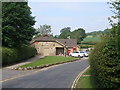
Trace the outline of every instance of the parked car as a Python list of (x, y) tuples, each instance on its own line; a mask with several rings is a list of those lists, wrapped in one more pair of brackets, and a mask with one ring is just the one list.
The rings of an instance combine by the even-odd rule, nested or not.
[(73, 52), (69, 54), (70, 56), (82, 58), (83, 56), (83, 54), (78, 51), (74, 51), (76, 52)]
[(84, 57), (88, 57), (88, 53), (85, 51), (80, 51), (81, 55), (82, 53)]

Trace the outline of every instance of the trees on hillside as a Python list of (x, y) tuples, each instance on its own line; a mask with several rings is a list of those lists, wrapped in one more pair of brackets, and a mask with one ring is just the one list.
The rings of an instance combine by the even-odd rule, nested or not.
[(86, 34), (88, 35), (92, 35), (90, 36), (97, 37), (95, 36), (99, 37), (107, 35), (111, 32), (111, 29), (107, 29), (109, 28), (105, 29), (104, 31), (95, 31), (88, 33)]
[(33, 26), (35, 23), (34, 17), (31, 16), (31, 14), (30, 7), (29, 7), (27, 2), (2, 2), (2, 42), (3, 46), (8, 47), (16, 48), (24, 45), (27, 45), (32, 38), (35, 33), (35, 28), (34, 30)]

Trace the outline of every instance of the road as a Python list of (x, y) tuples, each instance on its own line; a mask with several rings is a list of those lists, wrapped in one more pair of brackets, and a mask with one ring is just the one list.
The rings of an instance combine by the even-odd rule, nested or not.
[(80, 72), (84, 70), (88, 65), (89, 67), (88, 60), (83, 58), (81, 61), (78, 61), (70, 63), (65, 64), (50, 68), (45, 70), (30, 74), (30, 75), (23, 76), (18, 78), (6, 81), (2, 83), (2, 87), (5, 88), (70, 88), (74, 80)]

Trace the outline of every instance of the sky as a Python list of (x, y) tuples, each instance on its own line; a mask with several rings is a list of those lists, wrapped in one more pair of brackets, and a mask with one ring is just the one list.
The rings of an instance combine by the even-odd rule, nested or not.
[(99, 30), (103, 31), (105, 29), (110, 27), (109, 20), (108, 22), (108, 17), (112, 16), (114, 14), (111, 12), (110, 5), (106, 3), (108, 2), (28, 2), (29, 7), (30, 6), (32, 14), (32, 16), (36, 16), (35, 17), (36, 22), (34, 26), (36, 29), (41, 25), (48, 24), (46, 25), (51, 25), (53, 35), (58, 35), (60, 34), (60, 30), (65, 27), (71, 27), (71, 31), (72, 31), (79, 28), (83, 28), (86, 32), (99, 31)]

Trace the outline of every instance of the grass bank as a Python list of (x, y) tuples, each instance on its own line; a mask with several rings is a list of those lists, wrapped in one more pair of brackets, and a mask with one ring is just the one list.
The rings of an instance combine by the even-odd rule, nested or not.
[(92, 74), (90, 67), (79, 79), (77, 83), (76, 88), (95, 88), (93, 89), (97, 88), (95, 82), (94, 78), (95, 78)]
[(55, 63), (67, 61), (76, 59), (78, 59), (74, 57), (70, 57), (58, 56), (48, 56), (42, 59), (39, 59), (28, 64), (26, 64), (19, 67), (23, 67), (36, 66), (41, 66), (49, 64), (54, 64)]

